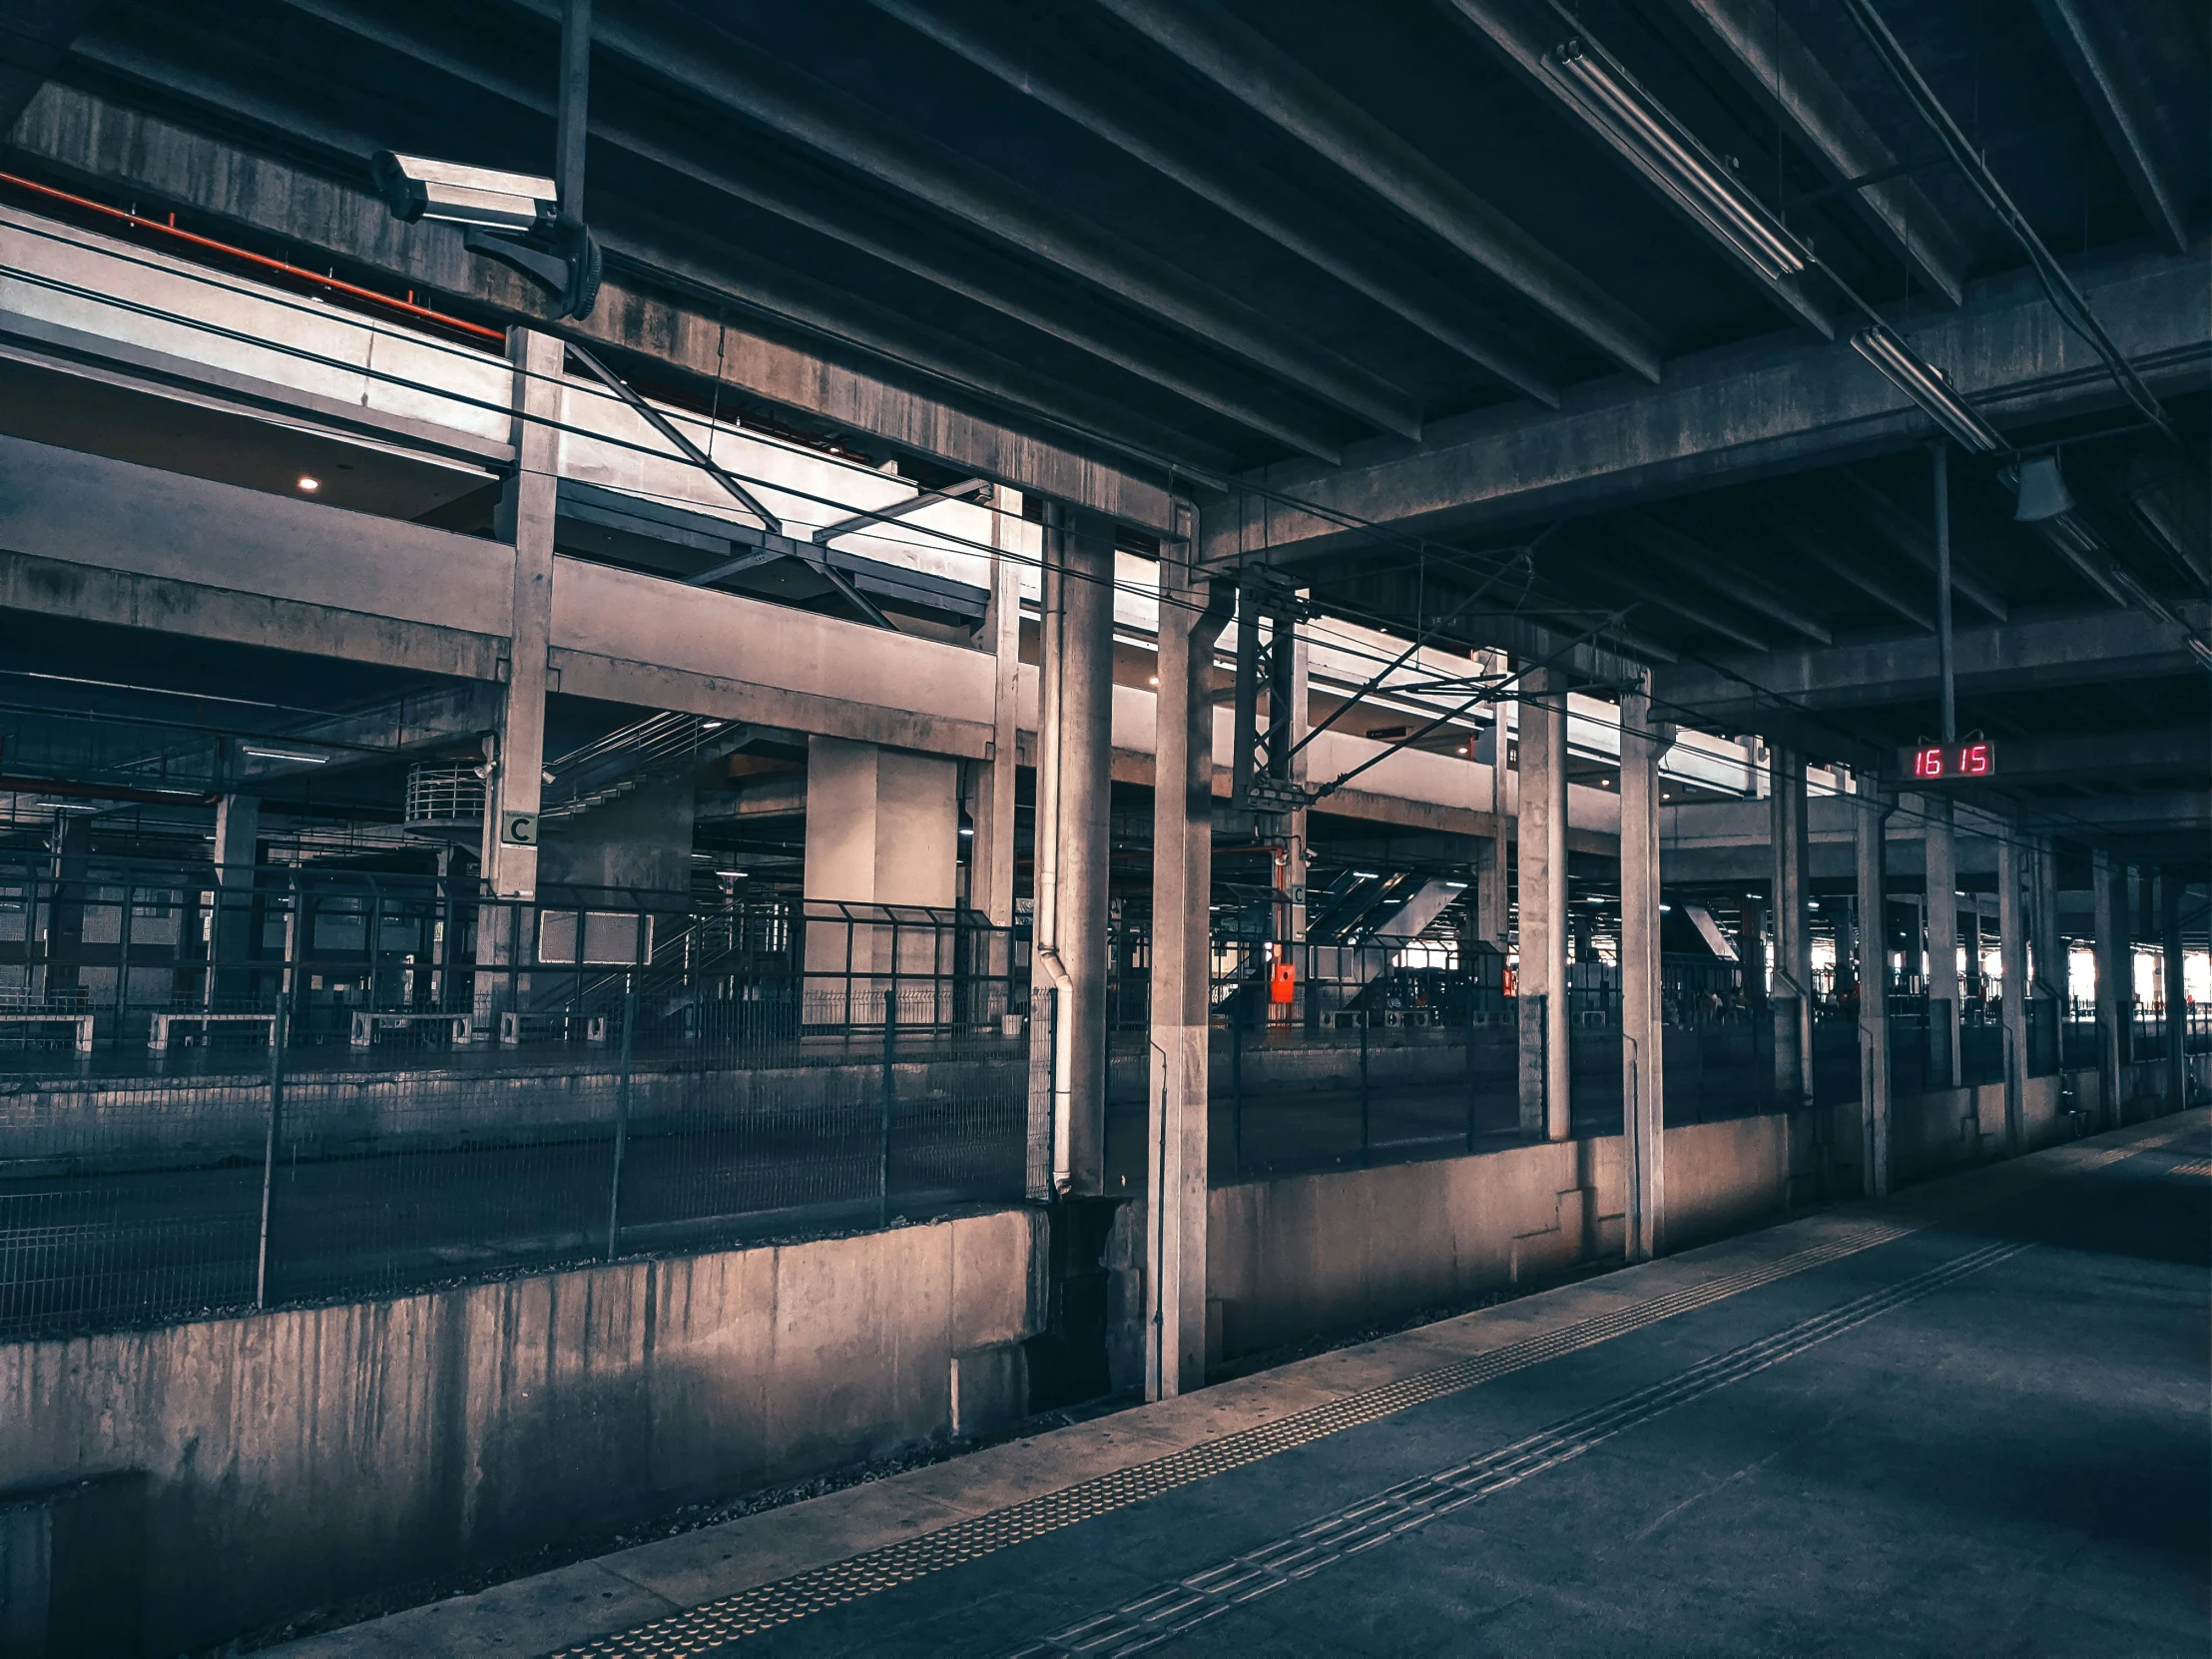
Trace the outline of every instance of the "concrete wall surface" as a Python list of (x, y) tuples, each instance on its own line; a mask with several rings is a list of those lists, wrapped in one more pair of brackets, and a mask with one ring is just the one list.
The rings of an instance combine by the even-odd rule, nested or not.
[[(1218, 1304), (1220, 1362), (1327, 1332), (1355, 1329), (1568, 1272), (1579, 1264), (1621, 1253), (1625, 1196), (1621, 1137), (1523, 1145), (1466, 1157), (1246, 1183), (1215, 1189), (1210, 1205), (1209, 1301)], [(1675, 1127), (1666, 1130), (1667, 1250), (1685, 1249), (1808, 1200), (1818, 1177), (1814, 1114), (1806, 1112)]]
[(1040, 1328), (1035, 1217), (1004, 1211), (869, 1235), (545, 1275), (373, 1303), (288, 1311), (72, 1340), (0, 1345), (0, 1502), (100, 1475), (133, 1474), (144, 1491), (141, 1652), (166, 1655), (376, 1587), (615, 1527), (948, 1434), (1003, 1425), (1026, 1406), (1018, 1344)]

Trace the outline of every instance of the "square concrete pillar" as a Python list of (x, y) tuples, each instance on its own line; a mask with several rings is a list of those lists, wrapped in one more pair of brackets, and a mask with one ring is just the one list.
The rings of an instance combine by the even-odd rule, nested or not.
[(2008, 1154), (2025, 1151), (2024, 1094), (2027, 1060), (2027, 929), (2023, 885), (2026, 876), (2027, 850), (2016, 829), (2007, 827), (1998, 841), (1998, 922), (2001, 969), (2000, 1011), (2004, 1035), (2005, 1141)]
[(1565, 1140), (1571, 1133), (1570, 1052), (1566, 967), (1568, 943), (1566, 845), (1567, 811), (1566, 696), (1564, 676), (1556, 670), (1532, 670), (1524, 677), (1520, 721), (1518, 870), (1519, 964), (1517, 972), (1520, 1117), (1523, 1134)]
[(1886, 820), (1892, 804), (1879, 793), (1873, 778), (1861, 778), (1855, 823), (1858, 983), (1860, 1010), (1862, 1161), (1863, 1193), (1870, 1197), (1886, 1196), (1890, 1186), (1891, 1090), (1887, 969), (1884, 919), (1886, 899), (1884, 848)]
[[(1097, 514), (1049, 506), (1043, 541), (1040, 690), (1031, 1043), (1031, 1196), (1099, 1196), (1104, 1192), (1105, 1023), (1112, 687), (1113, 548), (1111, 523)], [(1049, 1176), (1038, 1168), (1038, 1150), (1049, 1150)]]
[(993, 495), (990, 595), (983, 631), (993, 657), (993, 745), (976, 792), (975, 831), (970, 852), (970, 902), (996, 927), (1012, 925), (1015, 897), (1015, 792), (1018, 742), (1017, 695), (1021, 619), (1020, 573), (1026, 558), (1035, 558), (1035, 532), (1022, 518), (1020, 493), (1000, 486)]
[[(958, 764), (952, 760), (816, 735), (809, 739), (804, 895), (808, 900), (860, 906), (907, 905), (949, 909), (955, 901), (958, 825)], [(808, 1009), (803, 1017), (814, 1023), (874, 1025), (883, 1018), (883, 996), (898, 975), (913, 975), (918, 983), (941, 970), (934, 930), (873, 921), (864, 915), (855, 920), (811, 916), (807, 924)], [(900, 1005), (901, 1022), (923, 1023), (950, 1016), (950, 1010)], [(942, 994), (942, 983), (933, 981), (931, 994)]]
[(1148, 1094), (1145, 1391), (1152, 1399), (1202, 1386), (1208, 1358), (1206, 1279), (1208, 1208), (1208, 1068), (1210, 1025), (1210, 915), (1214, 707), (1210, 672), (1216, 642), (1234, 610), (1235, 586), (1199, 580), (1187, 559), (1198, 540), (1195, 513), (1183, 507), (1184, 540), (1163, 545), (1159, 636), (1152, 912), (1150, 1072)]
[(2130, 949), (2124, 926), (2126, 867), (2114, 865), (2101, 847), (2091, 853), (2095, 936), (2095, 1005), (2098, 1041), (2101, 1118), (2105, 1127), (2119, 1127), (2123, 1120), (2124, 1068), (2128, 1055), (2127, 1004)]
[(548, 689), (556, 505), (564, 349), (558, 337), (517, 327), (508, 332), (508, 354), (514, 366), (512, 431), (518, 466), (505, 482), (497, 514), (498, 535), (514, 549), (506, 682), (498, 705), (492, 770), (482, 837), (482, 874), (494, 896), (533, 899), (539, 870), (535, 823), (542, 796), (545, 701)]
[(1940, 1031), (1947, 1029), (1947, 1041), (1939, 1051), (1946, 1069), (1941, 1080), (1932, 1079), (1932, 1086), (1954, 1086), (1960, 1074), (1958, 931), (1956, 845), (1951, 801), (1933, 796), (1924, 801), (1926, 816), (1926, 932), (1929, 963), (1927, 985), (1931, 1019)]
[(255, 988), (251, 964), (257, 941), (256, 890), (261, 802), (256, 796), (231, 794), (220, 798), (217, 808), (214, 859), (216, 866), (216, 901), (207, 990), (211, 1003), (243, 1004), (252, 998)]
[(1648, 671), (1636, 691), (1623, 693), (1620, 702), (1620, 848), (1621, 884), (1620, 973), (1627, 1202), (1626, 1253), (1630, 1262), (1650, 1260), (1663, 1249), (1664, 1185), (1664, 1039), (1661, 942), (1660, 794), (1658, 763), (1673, 734), (1651, 720)]
[(2159, 870), (2160, 912), (2166, 1066), (2166, 1110), (2179, 1112), (2188, 1105), (2187, 1004), (2185, 981), (2185, 954), (2181, 921), (2184, 884), (2178, 872), (2170, 867)]
[(1809, 848), (1808, 795), (1804, 757), (1779, 745), (1771, 750), (1769, 813), (1774, 946), (1769, 1014), (1774, 1023), (1775, 1093), (1781, 1102), (1811, 1101), (1812, 1093), (1812, 999), (1811, 934), (1806, 883)]

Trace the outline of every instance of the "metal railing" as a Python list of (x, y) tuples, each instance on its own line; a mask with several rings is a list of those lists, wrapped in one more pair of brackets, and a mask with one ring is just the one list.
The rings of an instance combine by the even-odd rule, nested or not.
[(501, 1048), (601, 1045), (630, 975), (651, 1007), (690, 1010), (674, 1028), (708, 1035), (733, 1019), (828, 1039), (881, 1031), (888, 992), (901, 1029), (939, 1032), (1002, 1030), (1027, 1011), (1028, 943), (1022, 930), (993, 927), (972, 911), (771, 900), (698, 912), (686, 896), (599, 889), (548, 889), (530, 904), (488, 899), (467, 883), (343, 868), (149, 864), (87, 859), (58, 869), (46, 855), (0, 863), (0, 1065), (14, 1070), (77, 1060), (86, 1034), (98, 1065), (142, 1065), (156, 1051), (176, 1061), (268, 1041), (268, 1020), (280, 1010), (290, 1046), (369, 1049), (396, 1062), (423, 1063)]

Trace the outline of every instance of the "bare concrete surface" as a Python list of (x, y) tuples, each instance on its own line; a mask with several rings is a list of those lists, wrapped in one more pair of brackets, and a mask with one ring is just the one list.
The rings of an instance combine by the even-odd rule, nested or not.
[(1882, 1205), (1850, 1206), (1353, 1349), (290, 1645), (289, 1655), (704, 1653), (731, 1645), (768, 1654), (1121, 1653), (1143, 1646), (1218, 1653), (2206, 1653), (2209, 1116), (2201, 1109), (1929, 1184)]

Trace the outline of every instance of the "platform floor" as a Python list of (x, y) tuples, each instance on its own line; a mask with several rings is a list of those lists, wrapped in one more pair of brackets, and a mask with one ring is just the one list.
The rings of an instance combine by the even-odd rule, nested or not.
[(764, 1656), (981, 1654), (1869, 1654), (2139, 1655), (2209, 1653), (2212, 1125), (2200, 1110), (1966, 1174), (1214, 1387), (292, 1645), (289, 1655), (757, 1653)]

